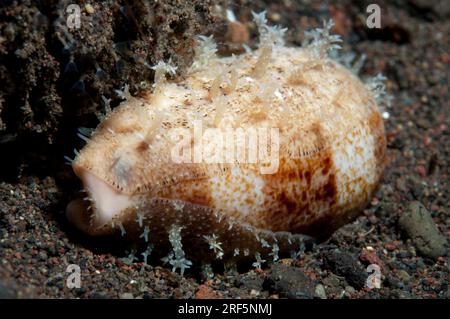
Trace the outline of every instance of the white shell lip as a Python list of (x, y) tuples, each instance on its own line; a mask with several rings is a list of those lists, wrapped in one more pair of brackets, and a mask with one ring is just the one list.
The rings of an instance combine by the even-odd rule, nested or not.
[[(91, 206), (90, 212), (91, 216), (90, 222), (92, 227), (101, 227), (109, 223), (124, 210), (133, 205), (134, 205), (134, 200), (132, 196), (121, 193), (119, 190), (115, 189), (93, 173), (85, 169), (78, 167), (73, 167), (76, 174), (81, 180), (85, 188), (89, 198)], [(77, 206), (71, 213), (72, 215), (77, 213), (76, 210), (81, 210)], [(78, 212), (79, 214), (84, 212)]]

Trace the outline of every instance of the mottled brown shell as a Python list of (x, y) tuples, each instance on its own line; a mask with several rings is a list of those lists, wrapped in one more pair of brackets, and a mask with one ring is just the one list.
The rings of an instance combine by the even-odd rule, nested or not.
[[(193, 71), (180, 83), (160, 82), (153, 93), (144, 98), (129, 97), (102, 122), (92, 136), (90, 141), (73, 162), (74, 171), (82, 180), (91, 198), (92, 210), (78, 200), (68, 207), (68, 216), (77, 226), (93, 236), (117, 233), (142, 243), (173, 249), (171, 258), (176, 258), (178, 246), (182, 245), (184, 256), (206, 260), (217, 258), (275, 258), (279, 251), (298, 250), (304, 237), (291, 234), (305, 234), (317, 238), (323, 238), (350, 221), (368, 204), (382, 176), (386, 144), (383, 121), (372, 94), (355, 75), (333, 60), (314, 57), (308, 50), (275, 46), (261, 74), (254, 75), (265, 49), (232, 58), (219, 58), (211, 62), (211, 67)], [(212, 127), (222, 130), (229, 128), (272, 127), (280, 129), (279, 168), (274, 174), (261, 174), (261, 163), (208, 164), (204, 163), (174, 163), (169, 155), (174, 143), (168, 138), (170, 129), (179, 127), (192, 129), (195, 119), (202, 119), (205, 128)]]

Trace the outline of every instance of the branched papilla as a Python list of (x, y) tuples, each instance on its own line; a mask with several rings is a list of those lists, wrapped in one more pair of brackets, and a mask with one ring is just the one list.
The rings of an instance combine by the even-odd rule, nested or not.
[(173, 225), (169, 232), (169, 242), (171, 243), (173, 251), (168, 254), (168, 256), (163, 258), (163, 262), (168, 263), (172, 266), (172, 271), (174, 272), (178, 269), (180, 269), (180, 274), (183, 275), (186, 269), (190, 268), (193, 263), (185, 258), (185, 253), (182, 248), (181, 237), (181, 233), (182, 227), (177, 225)]
[(336, 35), (330, 34), (330, 31), (334, 25), (334, 22), (330, 19), (328, 22), (324, 21), (323, 24), (323, 28), (316, 28), (312, 30), (304, 32), (305, 38), (303, 45), (308, 48), (312, 50), (314, 56), (321, 59), (326, 58), (327, 54), (334, 50), (341, 49), (340, 43), (342, 42), (341, 35)]

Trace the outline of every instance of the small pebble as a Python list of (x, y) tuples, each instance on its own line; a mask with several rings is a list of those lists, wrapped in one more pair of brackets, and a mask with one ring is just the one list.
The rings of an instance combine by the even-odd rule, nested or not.
[(93, 14), (95, 11), (94, 7), (90, 4), (86, 4), (85, 7), (86, 12), (89, 14)]
[(326, 293), (325, 288), (322, 284), (318, 284), (317, 286), (316, 284), (314, 295), (315, 298), (326, 299), (327, 299), (327, 297)]
[(426, 257), (435, 259), (446, 254), (447, 250), (446, 246), (447, 242), (446, 238), (440, 233), (429, 212), (420, 202), (414, 201), (408, 207), (399, 220), (399, 228), (410, 238), (420, 254)]
[(120, 298), (121, 299), (134, 299), (134, 297), (132, 293), (123, 293), (119, 296)]
[(38, 255), (40, 260), (42, 261), (46, 261), (48, 258), (48, 256), (46, 252), (44, 251), (40, 251)]
[(408, 282), (410, 279), (410, 275), (404, 270), (398, 270), (396, 274), (399, 279), (403, 282)]
[(346, 286), (345, 289), (345, 296), (350, 298), (352, 295), (352, 294), (356, 293), (356, 290), (351, 286)]

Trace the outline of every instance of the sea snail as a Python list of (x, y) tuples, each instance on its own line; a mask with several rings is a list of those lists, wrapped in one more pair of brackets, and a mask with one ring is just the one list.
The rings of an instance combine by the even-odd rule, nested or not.
[(301, 48), (283, 46), (283, 29), (266, 25), (265, 13), (253, 14), (260, 33), (259, 48), (238, 56), (217, 57), (215, 44), (211, 37), (200, 37), (195, 60), (184, 81), (166, 80), (165, 73), (174, 74), (176, 68), (162, 61), (155, 66), (155, 82), (153, 90), (144, 96), (134, 98), (124, 89), (125, 101), (106, 116), (89, 138), (88, 142), (72, 162), (73, 171), (81, 180), (88, 195), (87, 199), (71, 201), (66, 212), (68, 219), (80, 229), (90, 235), (116, 235), (139, 242), (145, 247), (165, 248), (166, 262), (182, 272), (196, 260), (243, 259), (253, 260), (256, 266), (265, 261), (277, 260), (282, 252), (299, 250), (307, 238), (323, 238), (356, 217), (370, 200), (382, 176), (386, 144), (380, 97), (385, 94), (380, 75), (366, 85), (351, 71), (335, 60), (328, 57), (329, 52), (338, 47), (339, 36), (328, 34), (333, 22), (307, 33), (311, 40)]

